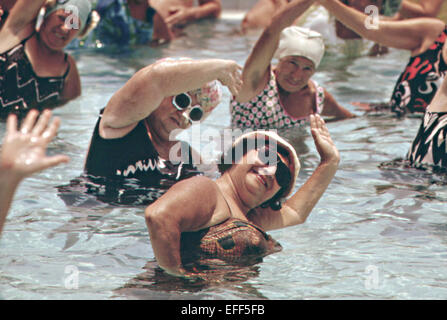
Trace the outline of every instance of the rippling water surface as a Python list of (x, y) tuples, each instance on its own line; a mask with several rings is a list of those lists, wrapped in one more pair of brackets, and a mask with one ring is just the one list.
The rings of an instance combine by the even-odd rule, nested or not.
[[(223, 19), (216, 23), (207, 22), (187, 28), (187, 36), (161, 48), (139, 48), (131, 52), (113, 53), (87, 49), (73, 51), (82, 77), (83, 96), (55, 112), (63, 121), (58, 137), (50, 149), (50, 153), (64, 153), (72, 157), (69, 165), (53, 168), (24, 181), (16, 195), (0, 244), (0, 297), (7, 299), (305, 299), (447, 299), (447, 236), (446, 211), (447, 191), (444, 177), (402, 167), (399, 162), (380, 165), (405, 155), (420, 123), (420, 118), (395, 119), (385, 115), (364, 115), (350, 104), (354, 101), (379, 102), (387, 100), (397, 77), (408, 58), (408, 53), (395, 50), (380, 58), (368, 57), (355, 45), (341, 43), (328, 34), (328, 50), (319, 71), (314, 77), (346, 107), (360, 116), (355, 119), (327, 124), (343, 160), (337, 175), (305, 224), (272, 232), (272, 236), (282, 244), (283, 250), (267, 257), (257, 265), (215, 273), (209, 282), (190, 283), (167, 276), (157, 268), (144, 221), (144, 208), (97, 206), (67, 207), (57, 194), (56, 186), (64, 184), (81, 173), (90, 138), (98, 112), (135, 71), (161, 57), (169, 56), (212, 57), (235, 59), (242, 66), (258, 34), (243, 36), (235, 33), (240, 20)], [(290, 131), (284, 135), (293, 137), (303, 165), (297, 187), (307, 179), (318, 164), (319, 159), (309, 134)], [(200, 129), (222, 130), (230, 125), (229, 92), (225, 89), (223, 102)], [(312, 22), (321, 26), (324, 16), (317, 12)], [(6, 127), (1, 122), (0, 129), (2, 135)], [(181, 136), (189, 138), (190, 130)]]

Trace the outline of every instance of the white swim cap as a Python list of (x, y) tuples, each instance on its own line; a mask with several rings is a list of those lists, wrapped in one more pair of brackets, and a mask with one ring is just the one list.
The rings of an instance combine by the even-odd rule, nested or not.
[(310, 60), (314, 63), (315, 69), (318, 67), (323, 57), (325, 48), (323, 39), (321, 34), (315, 31), (309, 29), (296, 26), (291, 26), (286, 28), (281, 32), (280, 39), (277, 51), (275, 52), (275, 56), (278, 60), (286, 56), (301, 56)]

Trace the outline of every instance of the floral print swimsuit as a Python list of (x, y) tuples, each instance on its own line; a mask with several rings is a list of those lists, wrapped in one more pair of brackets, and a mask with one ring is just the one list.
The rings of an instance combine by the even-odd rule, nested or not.
[[(276, 78), (272, 70), (269, 81), (263, 91), (246, 103), (240, 103), (234, 100), (231, 101), (230, 108), (232, 119), (232, 127), (260, 129), (273, 128), (278, 129), (294, 127), (303, 127), (308, 121), (308, 116), (300, 118), (295, 118), (289, 115), (286, 110), (282, 107), (276, 82)], [(324, 102), (324, 89), (312, 80), (316, 88), (316, 105), (313, 112), (320, 114), (323, 110)]]

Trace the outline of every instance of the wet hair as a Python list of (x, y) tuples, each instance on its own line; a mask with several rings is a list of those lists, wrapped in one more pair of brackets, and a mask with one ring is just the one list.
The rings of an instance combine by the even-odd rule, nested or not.
[[(259, 148), (258, 147), (258, 139), (254, 139), (255, 144), (249, 146), (247, 137), (242, 140), (242, 154), (236, 154), (236, 147), (234, 146), (227, 151), (226, 153), (222, 154), (220, 163), (218, 165), (218, 169), (221, 174), (222, 175), (232, 167), (239, 160), (248, 153), (248, 151)], [(279, 191), (271, 198), (260, 205), (263, 209), (269, 207), (276, 211), (282, 209), (283, 196), (286, 191), (286, 187), (281, 187)], [(280, 154), (288, 158), (290, 157), (288, 150), (276, 143), (276, 151)], [(260, 144), (259, 147), (269, 146), (269, 140), (265, 139), (263, 144)], [(227, 159), (232, 159), (232, 163), (226, 163)]]

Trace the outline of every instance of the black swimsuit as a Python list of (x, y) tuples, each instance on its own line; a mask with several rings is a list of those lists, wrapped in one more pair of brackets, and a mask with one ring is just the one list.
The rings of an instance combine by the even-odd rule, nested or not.
[(179, 142), (186, 159), (175, 163), (160, 157), (149, 137), (145, 120), (141, 120), (133, 130), (123, 137), (114, 139), (104, 139), (99, 134), (100, 115), (95, 127), (86, 160), (83, 177), (72, 180), (69, 186), (59, 186), (60, 196), (69, 205), (81, 206), (87, 199), (81, 193), (85, 193), (93, 195), (102, 202), (131, 205), (148, 205), (156, 200), (178, 181), (202, 174), (193, 164), (191, 148), (186, 142)]
[[(60, 96), (63, 91), (65, 81), (70, 69), (69, 63), (63, 76), (57, 77), (40, 77), (35, 73), (31, 63), (25, 51), (25, 44), (34, 34), (29, 37), (13, 48), (1, 54), (0, 55), (0, 118), (6, 118), (8, 114), (14, 113), (21, 117), (25, 115), (30, 109), (37, 109), (41, 111), (45, 108), (53, 108), (60, 104)], [(65, 54), (65, 61), (67, 62), (67, 54)]]

